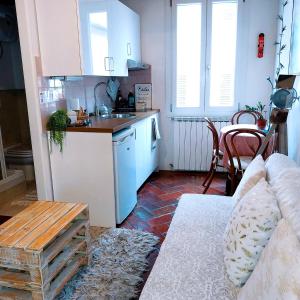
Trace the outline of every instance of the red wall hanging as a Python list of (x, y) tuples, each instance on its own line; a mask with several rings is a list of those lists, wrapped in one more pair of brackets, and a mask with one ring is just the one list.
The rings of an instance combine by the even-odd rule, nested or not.
[(258, 39), (258, 52), (257, 56), (258, 58), (262, 58), (264, 55), (264, 41), (265, 37), (264, 33), (260, 33)]

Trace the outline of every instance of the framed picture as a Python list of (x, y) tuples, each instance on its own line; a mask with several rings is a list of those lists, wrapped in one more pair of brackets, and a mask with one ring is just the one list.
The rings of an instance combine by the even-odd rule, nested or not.
[(135, 84), (135, 98), (136, 102), (142, 102), (146, 103), (146, 108), (148, 109), (152, 109), (152, 85), (151, 83), (149, 84)]

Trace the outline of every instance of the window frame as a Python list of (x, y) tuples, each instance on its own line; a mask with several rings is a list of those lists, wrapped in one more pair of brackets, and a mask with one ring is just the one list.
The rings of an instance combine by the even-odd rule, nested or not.
[[(243, 41), (245, 38), (245, 32), (242, 31), (245, 23), (243, 16), (244, 14), (243, 9), (242, 0), (236, 0), (238, 6), (237, 19), (237, 32), (236, 53), (235, 76), (234, 101), (234, 105), (229, 107), (223, 106), (210, 106), (209, 100), (210, 86), (210, 73), (209, 68), (211, 53), (212, 14), (212, 2), (232, 2), (235, 0), (173, 0), (170, 17), (171, 19), (171, 46), (170, 50), (171, 58), (171, 66), (170, 70), (171, 76), (170, 95), (171, 93), (170, 111), (172, 116), (202, 116), (206, 115), (209, 116), (230, 115), (236, 111), (237, 111), (239, 104), (238, 102), (240, 91), (243, 87), (240, 68), (241, 57), (240, 53), (243, 52)], [(201, 55), (201, 92), (200, 107), (192, 108), (180, 108), (176, 107), (176, 82), (177, 76), (176, 72), (177, 68), (176, 64), (177, 58), (177, 4), (202, 3), (202, 40), (201, 44), (203, 48)]]
[[(177, 94), (177, 89), (176, 85), (177, 77), (177, 4), (182, 4), (201, 3), (201, 11), (202, 15), (201, 26), (201, 33), (202, 37), (201, 42), (201, 47), (206, 44), (206, 0), (173, 0), (172, 11), (171, 15), (172, 17), (172, 50), (172, 93), (172, 113), (179, 115), (196, 115), (203, 114), (204, 112), (205, 88), (205, 79), (201, 80), (200, 93), (200, 107), (192, 108), (194, 107), (180, 108), (176, 106)], [(201, 60), (200, 71), (200, 79), (205, 73), (205, 56), (206, 50), (201, 51), (201, 55), (200, 62)]]

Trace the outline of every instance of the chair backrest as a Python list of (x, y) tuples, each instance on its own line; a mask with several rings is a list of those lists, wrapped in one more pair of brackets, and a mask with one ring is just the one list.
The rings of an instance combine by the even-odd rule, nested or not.
[[(257, 153), (261, 146), (266, 136), (266, 133), (258, 129), (232, 129), (234, 130), (227, 131), (224, 135), (224, 146), (228, 156), (231, 170), (235, 169), (234, 160), (235, 157), (238, 163), (238, 170), (242, 172), (243, 170), (240, 156), (241, 157), (240, 153), (238, 151), (235, 141), (239, 135), (247, 135), (247, 137), (251, 137), (253, 141), (253, 150), (252, 159), (256, 158)], [(264, 157), (268, 148), (269, 144), (269, 142), (268, 141), (267, 146), (262, 154), (263, 158)]]
[(207, 128), (212, 132), (213, 140), (213, 150), (217, 156), (218, 154), (219, 156), (219, 136), (217, 130), (214, 125), (214, 123), (208, 118), (206, 117), (204, 118), (207, 123)]
[(232, 116), (232, 117), (231, 121), (232, 125), (239, 124), (240, 122), (241, 117), (247, 115), (251, 117), (253, 120), (255, 125), (256, 123), (257, 125), (257, 120), (263, 117), (261, 113), (257, 111), (246, 110), (242, 110), (237, 112)]

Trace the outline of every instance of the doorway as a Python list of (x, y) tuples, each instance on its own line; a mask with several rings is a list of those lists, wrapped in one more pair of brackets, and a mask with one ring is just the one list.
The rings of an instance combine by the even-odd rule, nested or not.
[(26, 98), (19, 38), (15, 4), (13, 0), (1, 1), (0, 8), (0, 160), (1, 164), (0, 181), (0, 216), (9, 217), (14, 215), (23, 209), (37, 199), (36, 191), (34, 165), (33, 159)]

